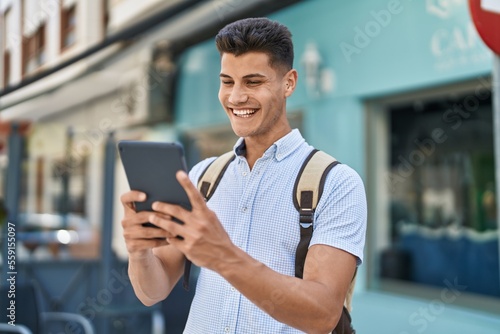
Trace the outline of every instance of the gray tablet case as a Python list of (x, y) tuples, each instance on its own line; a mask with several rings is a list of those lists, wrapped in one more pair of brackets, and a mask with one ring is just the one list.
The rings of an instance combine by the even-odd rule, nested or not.
[(176, 172), (180, 170), (187, 171), (184, 155), (183, 147), (178, 143), (135, 141), (119, 141), (118, 148), (122, 162), (131, 190), (137, 190), (146, 193), (148, 199), (143, 202), (136, 202), (136, 211), (152, 211), (151, 207), (153, 202), (158, 201), (182, 205), (185, 208), (190, 210), (191, 206), (186, 193), (175, 177)]

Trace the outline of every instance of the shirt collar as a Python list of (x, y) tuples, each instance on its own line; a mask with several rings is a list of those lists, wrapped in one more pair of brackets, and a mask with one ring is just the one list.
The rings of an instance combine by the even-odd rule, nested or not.
[[(281, 161), (294, 151), (298, 147), (305, 142), (305, 140), (298, 129), (294, 129), (286, 135), (281, 138), (274, 143), (265, 151), (264, 156), (274, 156), (277, 161)], [(246, 147), (245, 143), (244, 138), (239, 138), (233, 148), (236, 155), (240, 156), (244, 155), (246, 151)]]

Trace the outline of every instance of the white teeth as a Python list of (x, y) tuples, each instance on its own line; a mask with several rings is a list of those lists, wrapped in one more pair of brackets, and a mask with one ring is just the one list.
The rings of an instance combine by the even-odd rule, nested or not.
[(238, 116), (248, 116), (256, 112), (256, 110), (254, 109), (241, 109), (239, 110), (233, 109), (233, 113)]

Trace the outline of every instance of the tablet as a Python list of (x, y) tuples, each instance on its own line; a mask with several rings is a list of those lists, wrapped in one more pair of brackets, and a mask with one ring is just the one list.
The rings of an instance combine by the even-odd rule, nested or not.
[(128, 182), (131, 190), (135, 190), (143, 192), (148, 196), (145, 202), (135, 202), (136, 211), (152, 211), (152, 203), (158, 201), (180, 205), (191, 211), (191, 206), (187, 194), (177, 180), (175, 176), (176, 172), (180, 170), (187, 171), (183, 148), (181, 144), (177, 143), (159, 142), (135, 141), (129, 141), (125, 140), (118, 143), (118, 149)]

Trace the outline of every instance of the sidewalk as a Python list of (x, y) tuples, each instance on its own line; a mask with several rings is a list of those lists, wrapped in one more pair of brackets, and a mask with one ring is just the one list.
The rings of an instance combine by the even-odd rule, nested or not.
[(477, 312), (455, 306), (434, 301), (421, 300), (378, 292), (359, 292), (353, 296), (353, 307), (352, 314), (354, 326), (358, 334), (480, 334), (500, 334), (500, 317), (486, 313)]

